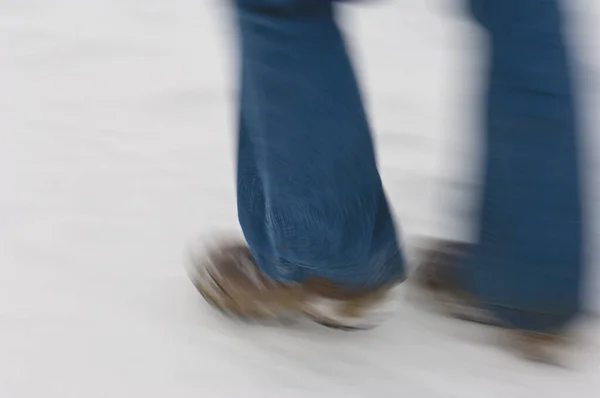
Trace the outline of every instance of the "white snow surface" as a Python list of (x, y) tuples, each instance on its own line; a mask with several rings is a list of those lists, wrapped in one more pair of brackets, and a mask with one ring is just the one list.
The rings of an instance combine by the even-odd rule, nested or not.
[[(398, 313), (381, 328), (365, 333), (345, 333), (308, 325), (282, 327), (239, 324), (217, 315), (203, 302), (185, 275), (186, 249), (216, 231), (237, 231), (234, 188), (235, 65), (226, 0), (0, 0), (0, 319), (0, 398), (190, 397), (353, 397), (468, 398), (593, 397), (600, 383), (600, 324), (592, 319), (581, 329), (581, 340), (561, 368), (525, 362), (503, 347), (498, 330), (446, 319), (415, 304), (405, 292)], [(481, 41), (477, 30), (461, 13), (461, 0), (395, 1), (347, 7), (344, 14), (375, 133), (383, 179), (407, 240), (422, 234), (467, 238), (472, 232), (464, 222), (476, 180), (477, 116)], [(598, 244), (596, 204), (600, 186), (596, 181), (599, 118), (590, 111), (600, 106), (600, 4), (594, 0), (572, 1), (573, 35), (581, 54), (582, 87), (587, 100), (587, 157), (590, 248)], [(600, 272), (590, 269), (589, 308), (600, 309)], [(598, 253), (590, 249), (590, 263), (595, 264)]]

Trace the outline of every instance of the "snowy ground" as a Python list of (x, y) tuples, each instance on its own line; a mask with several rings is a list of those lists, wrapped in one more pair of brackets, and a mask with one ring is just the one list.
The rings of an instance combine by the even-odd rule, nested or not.
[[(566, 369), (534, 365), (517, 359), (496, 343), (496, 331), (445, 319), (421, 310), (407, 299), (396, 317), (380, 329), (367, 333), (345, 334), (308, 325), (286, 329), (234, 324), (210, 312), (188, 281), (182, 267), (185, 245), (215, 229), (236, 228), (233, 176), (232, 58), (223, 0), (0, 0), (0, 208), (0, 398), (118, 397), (390, 397), (433, 398), (592, 397), (600, 382), (600, 325), (592, 321)], [(460, 0), (398, 0), (349, 10), (349, 20), (375, 130), (384, 180), (407, 235), (423, 233), (462, 235), (470, 233), (460, 221), (469, 207), (463, 204), (473, 180), (471, 135), (478, 63), (475, 56), (478, 39), (472, 26), (457, 13)], [(600, 6), (593, 0), (578, 0), (576, 34), (586, 54), (582, 61), (586, 92), (592, 110), (600, 105)], [(590, 274), (590, 308), (600, 308), (600, 273)], [(433, 185), (442, 186), (447, 202), (433, 202)], [(600, 188), (591, 175), (590, 203), (596, 203)], [(593, 135), (585, 149), (594, 153), (600, 147)], [(588, 157), (589, 170), (600, 170), (593, 156)], [(589, 127), (600, 126), (600, 121), (590, 112)], [(592, 243), (600, 241), (592, 227)]]

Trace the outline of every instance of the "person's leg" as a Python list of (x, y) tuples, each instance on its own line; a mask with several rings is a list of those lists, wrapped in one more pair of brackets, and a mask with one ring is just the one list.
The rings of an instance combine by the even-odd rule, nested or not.
[(559, 329), (575, 316), (579, 308), (583, 256), (582, 251), (582, 211), (577, 141), (579, 132), (572, 83), (571, 59), (563, 30), (563, 19), (558, 0), (474, 0), (474, 14), (489, 35), (491, 63), (487, 96), (485, 177), (478, 244), (469, 263), (476, 295), (505, 323), (514, 328), (545, 332)]
[[(582, 241), (582, 210), (577, 142), (579, 133), (572, 81), (570, 48), (566, 45), (559, 0), (471, 0), (472, 12), (489, 37), (489, 69), (485, 119), (486, 155), (478, 240), (474, 246), (454, 243), (437, 244), (428, 254), (421, 268), (421, 283), (441, 298), (453, 315), (484, 322), (493, 321), (509, 328), (531, 332), (557, 334), (579, 311), (583, 260)], [(472, 309), (488, 309), (492, 317), (487, 314)]]
[(358, 314), (356, 300), (367, 303), (404, 277), (403, 261), (393, 222), (376, 165), (372, 140), (356, 80), (341, 34), (335, 21), (334, 8), (329, 0), (236, 0), (241, 66), (240, 120), (238, 154), (238, 216), (249, 250), (238, 247), (221, 249), (209, 256), (208, 266), (194, 280), (199, 290), (219, 307), (247, 314), (248, 308), (240, 309), (241, 302), (258, 304), (251, 310), (262, 314), (280, 312), (282, 306), (289, 308), (297, 305), (299, 301), (311, 301), (310, 309), (303, 305), (301, 310), (326, 323), (344, 326), (357, 324), (356, 320), (340, 319), (340, 311), (334, 313), (320, 304), (319, 297), (353, 299), (353, 304), (347, 306), (348, 313)]
[(238, 158), (238, 207), (239, 219), (245, 236), (261, 270), (275, 280), (301, 282), (311, 277), (321, 277), (339, 285), (360, 288), (378, 286), (402, 275), (403, 267), (393, 223), (377, 169), (371, 136), (352, 67), (334, 17), (333, 5), (327, 1), (242, 0), (237, 4), (241, 46), (241, 119)]

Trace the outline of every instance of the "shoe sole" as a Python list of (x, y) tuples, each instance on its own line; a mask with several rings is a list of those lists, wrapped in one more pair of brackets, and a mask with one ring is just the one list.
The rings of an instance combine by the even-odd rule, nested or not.
[[(274, 316), (271, 317), (267, 316), (262, 317), (252, 316), (243, 313), (243, 312), (225, 308), (218, 303), (208, 291), (201, 286), (201, 284), (192, 280), (193, 284), (202, 297), (213, 309), (230, 318), (244, 321), (249, 323), (255, 321), (266, 323), (269, 321), (286, 319), (284, 317)], [(335, 330), (351, 332), (354, 331), (367, 331), (373, 329), (379, 325), (357, 326), (352, 326), (347, 324), (332, 322), (328, 319), (326, 320), (322, 317), (311, 313), (310, 311), (304, 311), (300, 309), (290, 309), (290, 313), (297, 313), (299, 318), (303, 316), (315, 323), (327, 328)]]

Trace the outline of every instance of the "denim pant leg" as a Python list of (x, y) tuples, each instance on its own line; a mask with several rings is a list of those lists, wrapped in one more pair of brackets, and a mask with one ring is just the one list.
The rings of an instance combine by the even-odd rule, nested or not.
[(240, 47), (241, 77), (240, 119), (238, 156), (238, 216), (244, 235), (262, 271), (276, 280), (300, 282), (310, 277), (320, 277), (339, 284), (352, 287), (376, 286), (403, 276), (403, 260), (398, 246), (395, 228), (377, 168), (371, 136), (355, 78), (340, 32), (334, 20), (334, 9), (329, 1), (267, 0), (237, 0), (236, 5)]
[(562, 16), (558, 0), (471, 0), (473, 14), (489, 35), (490, 50), (489, 85), (487, 92), (485, 177), (481, 212), (479, 245), (470, 262), (471, 280), (478, 295), (506, 323), (517, 328), (541, 331), (559, 328), (576, 315), (580, 305), (580, 289), (582, 274), (582, 208), (580, 190), (580, 176), (577, 141), (579, 130), (572, 84), (571, 57), (564, 37)]

